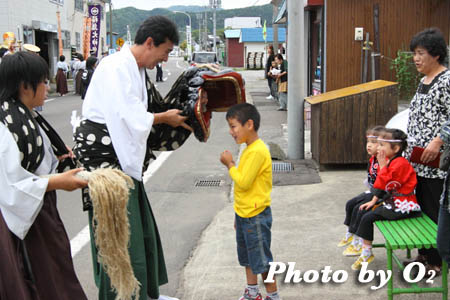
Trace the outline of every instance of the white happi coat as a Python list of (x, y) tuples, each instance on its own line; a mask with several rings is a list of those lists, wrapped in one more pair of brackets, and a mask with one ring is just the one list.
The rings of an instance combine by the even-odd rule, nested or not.
[(123, 171), (137, 180), (142, 181), (142, 171), (146, 150), (146, 144), (154, 119), (153, 114), (147, 112), (148, 99), (145, 81), (145, 68), (139, 68), (129, 46), (124, 46), (121, 51), (102, 59), (94, 73), (85, 97), (82, 110), (82, 118), (98, 123), (106, 124), (116, 154)]
[(48, 185), (48, 178), (41, 178), (40, 175), (47, 175), (55, 172), (58, 161), (54, 154), (49, 139), (41, 129), (41, 134), (43, 138), (44, 151), (45, 151), (43, 160), (34, 174), (29, 172), (21, 166), (21, 161), (19, 149), (11, 133), (2, 122), (0, 124), (0, 209), (4, 219), (10, 231), (14, 233), (19, 239), (24, 239), (29, 230), (42, 207), (44, 195)]

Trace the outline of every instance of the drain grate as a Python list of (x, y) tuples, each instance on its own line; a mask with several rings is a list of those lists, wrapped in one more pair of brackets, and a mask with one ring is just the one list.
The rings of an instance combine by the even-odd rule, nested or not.
[(272, 172), (275, 173), (288, 173), (292, 171), (293, 171), (293, 164), (289, 162), (272, 162)]
[(222, 180), (197, 180), (195, 183), (195, 187), (218, 187), (222, 185)]

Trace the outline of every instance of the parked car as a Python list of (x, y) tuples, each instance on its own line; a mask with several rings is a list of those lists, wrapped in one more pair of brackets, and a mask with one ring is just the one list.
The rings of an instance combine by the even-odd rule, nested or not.
[(215, 52), (193, 52), (191, 58), (190, 63), (193, 67), (194, 66), (198, 64), (219, 64), (220, 62), (218, 61), (217, 56)]

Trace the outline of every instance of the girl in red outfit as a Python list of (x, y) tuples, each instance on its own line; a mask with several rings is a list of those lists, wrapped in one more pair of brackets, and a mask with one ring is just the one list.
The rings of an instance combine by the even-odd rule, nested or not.
[(369, 263), (375, 258), (372, 252), (373, 230), (373, 222), (380, 220), (394, 220), (420, 216), (420, 207), (417, 202), (414, 192), (417, 183), (416, 174), (413, 168), (407, 160), (402, 156), (402, 152), (406, 149), (407, 143), (407, 136), (403, 131), (396, 129), (386, 129), (378, 138), (379, 145), (377, 159), (378, 157), (379, 169), (378, 174), (372, 189), (374, 196), (372, 200), (360, 206), (361, 211), (373, 209), (363, 215), (356, 234), (363, 239), (363, 249), (361, 255), (352, 266), (353, 271), (360, 269), (363, 262)]

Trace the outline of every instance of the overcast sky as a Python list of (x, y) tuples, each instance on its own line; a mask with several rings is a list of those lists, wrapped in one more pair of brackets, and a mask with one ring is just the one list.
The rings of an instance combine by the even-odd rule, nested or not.
[[(116, 9), (131, 6), (144, 10), (151, 10), (155, 8), (165, 8), (176, 5), (183, 5), (187, 6), (190, 5), (209, 6), (209, 0), (112, 0), (113, 5), (113, 9)], [(262, 5), (270, 3), (270, 0), (222, 0), (222, 9), (229, 9), (247, 7), (255, 5)]]

